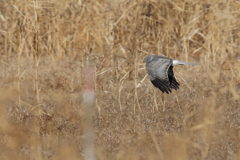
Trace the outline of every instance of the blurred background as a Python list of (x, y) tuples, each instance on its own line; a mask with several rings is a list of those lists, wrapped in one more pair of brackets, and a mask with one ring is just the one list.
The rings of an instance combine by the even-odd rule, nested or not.
[[(86, 125), (91, 125), (94, 141), (94, 153), (96, 159), (136, 160), (141, 159), (184, 160), (188, 159), (195, 160), (240, 160), (240, 55), (239, 51), (240, 37), (240, 2), (236, 0), (136, 0), (55, 0), (40, 1), (36, 0), (2, 0), (0, 4), (0, 122), (0, 160), (23, 159), (51, 159), (55, 160), (68, 159), (84, 159), (84, 151), (86, 136), (84, 129)], [(180, 89), (168, 95), (155, 88), (147, 78), (143, 80), (146, 74), (143, 58), (151, 54), (168, 56), (173, 59), (195, 63), (199, 66), (180, 66), (174, 67), (175, 76), (180, 84)], [(89, 119), (83, 99), (86, 80), (83, 73), (88, 66), (92, 67), (94, 79), (90, 85), (91, 90), (95, 96), (93, 108)]]

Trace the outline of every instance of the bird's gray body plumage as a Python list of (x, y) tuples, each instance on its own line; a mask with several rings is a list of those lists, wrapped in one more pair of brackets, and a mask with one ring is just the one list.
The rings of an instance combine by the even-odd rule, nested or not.
[(173, 66), (177, 65), (181, 65), (187, 64), (192, 65), (196, 65), (196, 64), (179, 61), (171, 59), (167, 57), (155, 55), (150, 55), (146, 57), (145, 57), (144, 61), (146, 64), (146, 68), (148, 75), (148, 76), (152, 83), (155, 87), (160, 89), (164, 94), (165, 91), (168, 95), (174, 88), (175, 90), (179, 89), (180, 84), (176, 81), (173, 71)]

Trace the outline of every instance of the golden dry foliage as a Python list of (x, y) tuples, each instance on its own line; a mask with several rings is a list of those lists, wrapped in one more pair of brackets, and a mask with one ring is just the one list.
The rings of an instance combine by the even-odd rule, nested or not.
[[(83, 79), (81, 72), (89, 59), (95, 63), (95, 75), (96, 95), (94, 124), (95, 136), (95, 149), (97, 159), (138, 160), (136, 159), (189, 160), (235, 160), (240, 159), (240, 57), (239, 49), (240, 39), (240, 2), (236, 0), (117, 0), (52, 0), (44, 1), (32, 0), (6, 0), (0, 2), (0, 97), (0, 160), (23, 159), (83, 159), (85, 114), (82, 102)], [(179, 90), (167, 95), (162, 93), (154, 87), (148, 79), (142, 80), (146, 74), (142, 61), (145, 56), (152, 54), (164, 55), (177, 60), (199, 63), (198, 67), (184, 66), (178, 66), (174, 68), (176, 77), (181, 85)]]

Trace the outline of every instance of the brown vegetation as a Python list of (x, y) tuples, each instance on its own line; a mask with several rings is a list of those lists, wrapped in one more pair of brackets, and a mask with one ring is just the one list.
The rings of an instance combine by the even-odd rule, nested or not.
[[(131, 159), (198, 160), (202, 159), (213, 160), (235, 160), (240, 159), (240, 58), (239, 48), (240, 38), (240, 5), (239, 1), (214, 0), (210, 1), (202, 0), (114, 0), (91, 0), (49, 1), (10, 0), (0, 2), (0, 69), (0, 159), (83, 159), (84, 137), (85, 112), (82, 103), (83, 78), (81, 72), (89, 60), (95, 67), (95, 78), (96, 94), (94, 124), (95, 136), (95, 149), (97, 159)], [(175, 74), (180, 84), (180, 89), (168, 95), (162, 93), (154, 87), (147, 78), (138, 86), (146, 74), (142, 61), (145, 56), (152, 54), (164, 55), (179, 60), (198, 63), (198, 67), (184, 66), (178, 66), (174, 68)]]

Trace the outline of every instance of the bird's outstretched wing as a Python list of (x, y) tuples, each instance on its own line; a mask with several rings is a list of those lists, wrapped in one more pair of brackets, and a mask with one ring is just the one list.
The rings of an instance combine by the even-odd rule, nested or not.
[(171, 68), (171, 72), (170, 70), (172, 77), (171, 81), (169, 81), (169, 67), (172, 66), (172, 59), (165, 57), (160, 56), (156, 56), (151, 62), (146, 63), (146, 68), (149, 78), (154, 86), (157, 88), (159, 88), (163, 93), (166, 92), (167, 94), (171, 92), (171, 89), (177, 89), (179, 85), (174, 77), (172, 70)]

